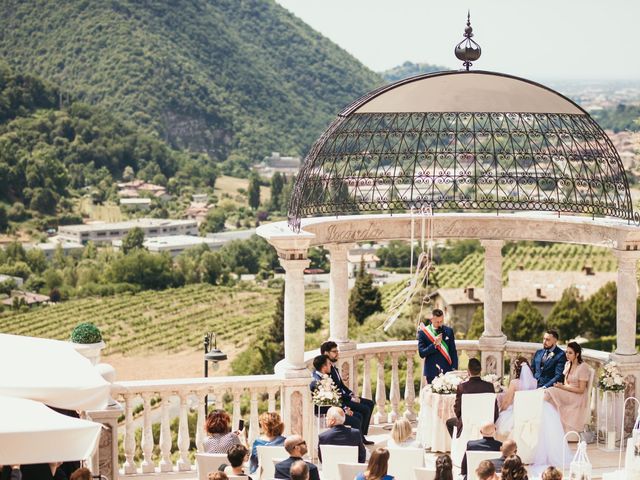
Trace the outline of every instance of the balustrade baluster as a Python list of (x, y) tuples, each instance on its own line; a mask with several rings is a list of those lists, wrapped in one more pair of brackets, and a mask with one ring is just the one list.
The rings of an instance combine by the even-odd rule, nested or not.
[(171, 458), (171, 447), (172, 443), (170, 425), (170, 420), (169, 413), (171, 404), (170, 397), (170, 393), (168, 392), (163, 394), (161, 401), (161, 418), (160, 441), (160, 450), (161, 454), (160, 467), (160, 472), (169, 472), (173, 470), (173, 466)]
[(400, 397), (400, 385), (399, 381), (398, 360), (398, 353), (394, 352), (391, 355), (392, 372), (390, 390), (390, 395), (391, 411), (388, 416), (388, 422), (394, 422), (398, 418), (399, 414), (398, 410)]
[(197, 401), (197, 405), (196, 409), (197, 413), (196, 436), (196, 446), (198, 451), (204, 451), (204, 443), (205, 439), (204, 424), (206, 420), (205, 415), (204, 408), (205, 410), (204, 402), (204, 398), (205, 392), (199, 390), (196, 395)]
[(132, 474), (136, 473), (136, 468), (134, 456), (135, 456), (135, 430), (133, 422), (133, 402), (134, 396), (130, 394), (124, 394), (125, 406), (125, 428), (124, 445), (125, 453), (124, 474)]
[(151, 398), (152, 394), (149, 392), (142, 393), (143, 405), (143, 426), (141, 443), (141, 447), (143, 454), (143, 460), (141, 465), (142, 469), (142, 473), (151, 473), (155, 471), (155, 466), (152, 459), (153, 447), (154, 447), (151, 420)]
[(249, 434), (248, 439), (249, 445), (253, 445), (254, 440), (259, 436), (258, 413), (258, 391), (253, 389), (252, 388), (250, 395), (250, 407)]
[(363, 380), (362, 393), (362, 397), (367, 398), (372, 398), (371, 393), (371, 387), (370, 364), (370, 360), (371, 356), (365, 355), (363, 358)]
[(215, 397), (215, 401), (216, 409), (220, 410), (224, 410), (224, 392), (222, 391), (216, 391)]
[(406, 370), (406, 375), (404, 395), (405, 405), (404, 417), (409, 420), (412, 421), (416, 419), (416, 415), (414, 411), (415, 397), (414, 374), (414, 357), (411, 353), (407, 353), (406, 356), (407, 365)]
[(278, 390), (272, 388), (268, 390), (268, 411), (271, 412), (276, 412), (276, 394)]
[(232, 394), (233, 399), (232, 422), (232, 430), (237, 429), (241, 415), (241, 402), (242, 390), (237, 389), (233, 389)]
[(178, 446), (180, 457), (177, 462), (178, 470), (182, 471), (191, 470), (191, 463), (189, 457), (189, 447), (190, 441), (188, 425), (188, 408), (187, 401), (188, 397), (187, 393), (181, 393), (179, 394), (180, 400), (179, 427), (178, 432)]
[(387, 420), (386, 405), (386, 389), (384, 379), (384, 364), (385, 354), (377, 354), (377, 370), (376, 393), (376, 398), (377, 410), (374, 416), (374, 424), (379, 424), (384, 422)]

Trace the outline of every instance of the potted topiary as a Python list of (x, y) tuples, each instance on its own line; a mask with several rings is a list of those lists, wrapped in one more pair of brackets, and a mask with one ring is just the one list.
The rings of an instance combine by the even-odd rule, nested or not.
[(70, 339), (77, 351), (87, 358), (95, 365), (100, 361), (100, 353), (105, 345), (100, 330), (92, 323), (79, 323), (72, 332)]

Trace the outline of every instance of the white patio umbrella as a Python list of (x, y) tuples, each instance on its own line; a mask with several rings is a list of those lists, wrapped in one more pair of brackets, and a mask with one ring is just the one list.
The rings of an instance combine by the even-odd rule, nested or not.
[(87, 358), (78, 353), (70, 343), (55, 340), (4, 334), (0, 334), (0, 395), (30, 399), (54, 407), (71, 410), (99, 410), (106, 407), (109, 396), (110, 384), (104, 380), (98, 371)]
[(43, 463), (49, 463), (61, 461), (72, 461), (88, 458), (94, 451), (102, 426), (98, 423), (66, 416), (56, 412), (41, 403), (25, 399), (0, 396), (0, 465)]

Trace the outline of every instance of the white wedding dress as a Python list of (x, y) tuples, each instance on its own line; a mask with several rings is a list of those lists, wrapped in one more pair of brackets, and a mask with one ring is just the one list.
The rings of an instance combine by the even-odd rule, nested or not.
[[(540, 435), (534, 459), (533, 470), (544, 468), (549, 465), (562, 468), (563, 464), (568, 465), (571, 461), (572, 455), (567, 442), (564, 438), (565, 434), (558, 411), (549, 403), (545, 401), (543, 407)], [(514, 428), (513, 409), (513, 400), (508, 408), (500, 413), (496, 425), (498, 436), (507, 437)], [(523, 364), (519, 381), (516, 385), (516, 390), (533, 390), (537, 389), (537, 383), (528, 365)]]

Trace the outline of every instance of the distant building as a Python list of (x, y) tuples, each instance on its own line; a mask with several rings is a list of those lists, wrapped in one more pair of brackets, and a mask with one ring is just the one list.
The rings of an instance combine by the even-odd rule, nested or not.
[(279, 152), (272, 152), (270, 156), (264, 157), (263, 161), (254, 167), (254, 170), (262, 177), (270, 178), (277, 172), (287, 176), (293, 176), (297, 174), (301, 166), (301, 157), (281, 156)]
[[(572, 286), (577, 288), (583, 298), (587, 299), (607, 283), (616, 281), (618, 272), (594, 272), (590, 267), (586, 267), (581, 271), (537, 271), (515, 270), (509, 272), (508, 283), (502, 290), (502, 314), (503, 320), (510, 313), (514, 311), (519, 301), (526, 298), (535, 306), (546, 319), (556, 303), (561, 298), (563, 291)], [(457, 328), (466, 331), (471, 323), (471, 319), (477, 308), (484, 304), (484, 288), (470, 286), (465, 288), (441, 288), (432, 294), (432, 306), (443, 310), (448, 320)]]
[(85, 245), (88, 241), (92, 241), (97, 244), (101, 244), (110, 243), (114, 240), (120, 240), (131, 230), (136, 227), (142, 229), (146, 237), (168, 236), (179, 235), (198, 235), (197, 223), (193, 220), (182, 220), (160, 219), (143, 218), (143, 219), (122, 222), (104, 223), (98, 223), (79, 225), (60, 226), (58, 232), (60, 240), (64, 242), (73, 242)]
[(53, 257), (57, 248), (60, 247), (65, 255), (76, 252), (80, 252), (84, 249), (84, 245), (80, 243), (76, 242), (61, 242), (59, 243), (48, 243), (28, 244), (24, 244), (23, 247), (27, 250), (34, 249), (34, 248), (42, 250), (47, 260), (51, 260)]
[(198, 226), (205, 221), (207, 214), (212, 207), (213, 209), (213, 205), (209, 205), (205, 202), (199, 202), (193, 201), (187, 209), (185, 210), (184, 215), (187, 219), (195, 220)]
[(224, 244), (234, 240), (247, 240), (251, 238), (256, 233), (256, 229), (236, 230), (232, 230), (223, 232), (213, 233), (208, 233), (206, 237), (214, 240), (221, 246)]
[(206, 204), (208, 201), (208, 194), (204, 194), (200, 193), (202, 194), (193, 194), (192, 197), (192, 201), (195, 203), (202, 203)]
[(120, 206), (129, 208), (135, 210), (149, 210), (151, 207), (152, 200), (146, 197), (144, 198), (120, 198), (119, 202)]
[(8, 275), (0, 274), (0, 283), (2, 283), (9, 280), (13, 280), (15, 284), (17, 287), (21, 287), (23, 285), (24, 281), (21, 277), (17, 277)]
[[(205, 244), (214, 249), (220, 247), (219, 242), (209, 238), (190, 235), (176, 235), (174, 236), (163, 236), (150, 238), (146, 238), (143, 244), (149, 251), (158, 253), (167, 252), (173, 257), (177, 256), (185, 250)], [(112, 243), (115, 249), (120, 249), (122, 246), (122, 240), (114, 240)]]
[(362, 261), (364, 261), (364, 267), (366, 271), (377, 268), (377, 265), (380, 260), (375, 254), (369, 253), (355, 253), (355, 254), (350, 251), (347, 257), (348, 265), (348, 272), (349, 278), (353, 278), (358, 274), (360, 267)]
[(45, 295), (37, 294), (37, 293), (18, 290), (13, 290), (10, 297), (6, 299), (2, 300), (2, 304), (8, 306), (12, 307), (16, 298), (17, 298), (19, 302), (26, 304), (28, 306), (49, 302), (51, 297)]
[(120, 198), (138, 198), (142, 192), (153, 197), (158, 198), (163, 201), (168, 201), (171, 197), (166, 191), (166, 188), (162, 186), (144, 182), (143, 180), (132, 180), (134, 181), (123, 183), (118, 183), (118, 194)]

